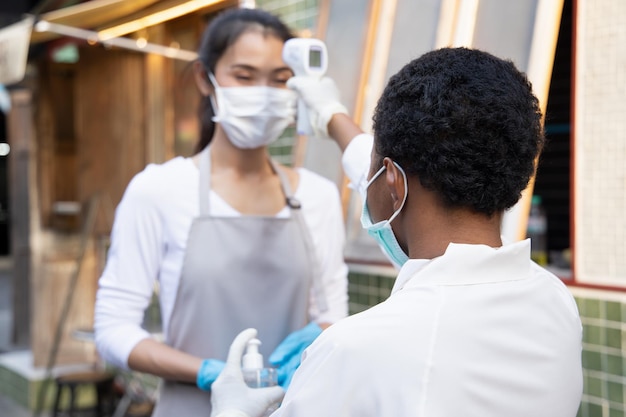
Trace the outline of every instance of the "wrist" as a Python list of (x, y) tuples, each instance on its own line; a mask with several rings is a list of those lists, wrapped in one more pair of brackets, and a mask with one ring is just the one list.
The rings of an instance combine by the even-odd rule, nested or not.
[[(328, 135), (337, 142), (342, 152), (346, 150), (349, 144), (358, 136), (364, 132), (347, 114), (334, 114), (328, 125)], [(366, 159), (369, 165), (369, 158)]]
[(330, 105), (325, 107), (319, 114), (319, 127), (328, 137), (328, 130), (329, 124), (335, 115), (342, 114), (348, 115), (347, 108), (339, 102), (335, 102)]

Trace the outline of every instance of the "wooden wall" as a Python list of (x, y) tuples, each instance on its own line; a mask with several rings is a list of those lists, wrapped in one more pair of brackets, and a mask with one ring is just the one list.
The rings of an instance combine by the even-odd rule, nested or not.
[[(130, 179), (146, 165), (146, 129), (149, 122), (145, 118), (147, 108), (145, 87), (146, 77), (145, 69), (146, 55), (137, 53), (118, 50), (106, 50), (102, 48), (84, 48), (81, 52), (81, 64), (77, 73), (75, 90), (76, 98), (76, 128), (79, 139), (78, 146), (78, 168), (77, 183), (79, 199), (84, 202), (94, 195), (99, 193), (114, 205), (118, 203)], [(110, 227), (100, 217), (97, 227), (97, 233), (109, 233)], [(154, 99), (163, 101), (163, 96)]]
[[(150, 162), (162, 162), (187, 149), (195, 139), (188, 126), (198, 117), (196, 107), (199, 96), (189, 70), (189, 64), (157, 56), (99, 46), (80, 45), (79, 61), (73, 64), (55, 64), (47, 57), (40, 57), (33, 103), (35, 128), (30, 167), (33, 171), (32, 193), (36, 201), (28, 211), (31, 225), (30, 242), (31, 327), (30, 342), (36, 367), (46, 366), (54, 349), (56, 336), (60, 334), (56, 364), (93, 362), (96, 358), (93, 343), (76, 340), (73, 331), (92, 328), (97, 281), (103, 268), (114, 212), (131, 178)], [(206, 20), (206, 15), (195, 14), (147, 30), (149, 41), (166, 45), (174, 41), (186, 49), (195, 49)], [(75, 201), (79, 209), (77, 215), (59, 214), (54, 205), (60, 201)], [(93, 224), (89, 224), (89, 208), (97, 200)]]
[[(78, 340), (73, 336), (74, 330), (89, 329), (93, 326), (93, 310), (98, 279), (103, 266), (103, 253), (106, 249), (106, 238), (110, 232), (113, 212), (132, 176), (144, 168), (147, 162), (146, 153), (148, 139), (145, 134), (150, 121), (146, 120), (146, 55), (118, 50), (109, 50), (99, 47), (86, 47), (80, 49), (80, 62), (70, 67), (49, 63), (42, 65), (37, 106), (37, 170), (40, 210), (35, 215), (41, 218), (41, 227), (34, 232), (33, 271), (31, 279), (33, 294), (31, 344), (35, 366), (47, 366), (64, 313), (56, 364), (91, 362), (96, 358), (93, 344)], [(54, 213), (54, 202), (75, 200), (81, 209), (74, 224), (70, 220), (71, 215)], [(94, 222), (88, 225), (89, 209), (96, 203)], [(158, 97), (151, 96), (152, 100), (165, 101), (162, 90)]]

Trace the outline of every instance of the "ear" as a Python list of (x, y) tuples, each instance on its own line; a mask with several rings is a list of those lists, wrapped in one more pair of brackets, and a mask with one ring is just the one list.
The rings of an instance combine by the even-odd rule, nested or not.
[(198, 88), (200, 92), (203, 96), (208, 96), (212, 94), (214, 89), (211, 83), (209, 82), (207, 74), (203, 64), (199, 61), (194, 61), (193, 67), (194, 77)]
[(390, 192), (394, 211), (400, 208), (405, 197), (406, 190), (404, 177), (400, 171), (389, 157), (385, 157), (382, 163), (386, 166), (385, 175), (385, 182)]

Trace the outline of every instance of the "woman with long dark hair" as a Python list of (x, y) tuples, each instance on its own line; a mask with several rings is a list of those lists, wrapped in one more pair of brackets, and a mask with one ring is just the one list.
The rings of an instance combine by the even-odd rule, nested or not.
[[(278, 382), (285, 388), (299, 363), (301, 352), (329, 325), (347, 315), (347, 268), (343, 260), (344, 230), (339, 193), (334, 183), (310, 171), (285, 167), (270, 159), (267, 147), (295, 120), (296, 93), (285, 87), (293, 72), (282, 60), (282, 46), (293, 35), (278, 18), (262, 10), (233, 9), (218, 15), (205, 30), (194, 69), (197, 85), (203, 97), (200, 114), (202, 130), (197, 154), (190, 158), (177, 157), (161, 165), (152, 164), (132, 179), (117, 210), (108, 262), (99, 283), (95, 315), (96, 344), (103, 359), (118, 366), (156, 375), (164, 379), (154, 415), (172, 417), (210, 415), (210, 386), (222, 369), (231, 339), (244, 327), (258, 328), (262, 354), (278, 367)], [(140, 326), (156, 281), (158, 285), (165, 342), (156, 341)]]

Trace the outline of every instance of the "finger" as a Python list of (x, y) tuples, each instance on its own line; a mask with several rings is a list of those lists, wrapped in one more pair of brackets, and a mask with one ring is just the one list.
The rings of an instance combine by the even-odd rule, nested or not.
[(268, 360), (274, 365), (280, 365), (284, 363), (291, 358), (294, 354), (298, 352), (302, 343), (299, 339), (299, 332), (294, 332), (286, 337), (282, 343), (278, 346), (270, 356)]
[(282, 362), (286, 353), (281, 350), (277, 350), (280, 349), (280, 345), (278, 349), (273, 352), (272, 353), (268, 359), (269, 363), (274, 366), (278, 366), (282, 365)]
[(317, 85), (318, 81), (310, 77), (300, 76), (294, 76), (290, 78), (286, 82), (287, 87), (299, 93), (304, 93), (312, 88), (312, 86)]
[(239, 333), (235, 338), (231, 344), (229, 351), (227, 360), (227, 364), (232, 365), (236, 367), (240, 367), (241, 359), (247, 344), (249, 340), (253, 339), (257, 334), (257, 330), (253, 328), (248, 328)]
[(290, 383), (293, 374), (300, 365), (300, 361), (294, 358), (288, 362), (278, 370), (277, 377), (279, 385), (286, 389)]
[(281, 366), (289, 360), (293, 356), (296, 346), (289, 345), (289, 346), (285, 345), (281, 345), (271, 354), (268, 360), (274, 366)]
[(255, 396), (259, 398), (259, 401), (263, 401), (268, 407), (274, 404), (279, 402), (283, 399), (286, 391), (279, 386), (274, 386), (272, 387), (258, 388), (253, 390)]
[(286, 380), (288, 376), (288, 372), (284, 369), (282, 368), (277, 368), (277, 381), (278, 385), (284, 387), (284, 383)]
[(295, 371), (295, 369), (287, 375), (285, 379), (281, 385), (282, 388), (286, 390), (289, 386), (293, 378)]
[(299, 92), (300, 82), (299, 83), (300, 79), (298, 76), (293, 76), (287, 80), (286, 86), (291, 89), (297, 91), (295, 92)]

